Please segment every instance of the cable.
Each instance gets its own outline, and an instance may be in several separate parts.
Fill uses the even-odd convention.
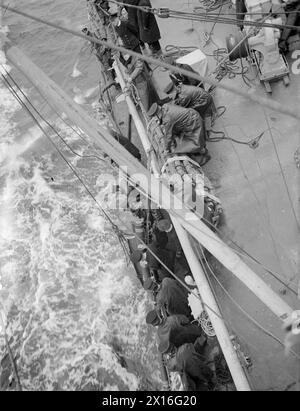
[[[26,105],[18,95],[9,83],[5,77],[1,74],[4,81],[7,86],[16,99],[27,112],[43,133],[54,147],[59,154],[66,163],[83,186],[89,195],[95,202],[102,213],[110,223],[113,230],[117,236],[123,249],[124,253],[127,258],[128,254],[128,251],[125,246],[126,240],[123,234],[116,224],[113,221],[109,215],[97,200],[85,183],[79,175],[76,170],[73,166],[67,159],[60,150],[58,146],[53,142],[51,138],[45,130],[34,116]]]
[[[56,149],[60,155],[71,169],[76,176],[89,194],[111,223],[113,229],[120,231],[119,229],[107,214],[103,208],[98,202],[89,189],[78,174],[74,168],[68,161],[64,156],[59,149],[38,122],[30,111],[25,104],[16,93],[3,75],[2,76],[5,82],[9,89],[19,102],[27,111],[41,129],[46,136],[50,141],[51,143]],[[188,286],[175,275],[158,257],[155,253],[152,252],[147,245],[141,239],[140,241],[144,244],[145,248],[149,251],[166,270],[190,292],[191,292]],[[208,305],[204,304],[208,309],[224,321],[223,317],[221,317],[211,309]],[[264,331],[267,335],[272,336],[268,331]],[[281,343],[282,342],[276,338],[278,337],[273,336],[277,341]],[[263,331],[265,329],[257,323]],[[296,356],[298,357],[296,353],[292,352]],[[197,294],[193,294],[198,298]],[[123,222],[126,226],[128,225]]]
[[[67,142],[55,128],[48,120],[46,120],[44,116],[36,109],[22,90],[17,84],[10,74],[5,68],[3,65],[3,70],[5,70],[6,74],[11,80],[18,89],[29,104],[32,108],[39,116],[55,133],[69,149],[74,155],[79,157],[82,158],[97,158],[98,160],[105,161],[105,159],[97,155],[82,155],[73,150],[72,148]]]
[[[8,82],[2,74],[2,76],[4,81],[10,91],[21,105],[25,109],[48,139],[55,148],[59,154],[67,164],[72,171],[94,201],[107,218],[111,224],[113,229],[120,231],[118,227],[111,219],[83,181],[74,168],[61,152],[60,150],[52,140],[33,115]],[[156,258],[158,262],[160,262],[165,269],[171,274],[190,292],[190,288],[183,282],[174,274],[172,272],[149,248],[146,243],[145,243],[140,239],[130,230],[130,235],[132,235],[140,241],[149,251]],[[127,225],[118,215],[118,219],[127,227]],[[196,296],[198,294],[193,294]]]
[[[17,388],[18,391],[22,391],[22,384],[21,384],[19,375],[14,355],[13,354],[10,344],[7,334],[6,330],[7,326],[4,322],[4,320],[2,316],[0,311],[0,323],[3,329],[3,335],[5,343],[12,369]],[[0,303],[0,308],[2,308],[3,313],[5,312],[4,308],[1,302]]]
[[[235,249],[234,249],[227,244],[234,252],[242,256],[242,257],[246,257],[257,264],[261,267],[267,272],[275,279],[277,280],[294,294],[297,295],[297,292],[290,287],[289,284],[285,283],[283,278],[278,274],[275,273],[271,270],[265,266],[255,258],[252,256],[231,239],[228,239],[242,251],[240,252],[239,252]],[[144,196],[148,198],[151,201],[155,201],[146,193],[130,179],[130,176],[127,176],[128,181],[133,185],[134,185],[139,192]],[[222,232],[209,221],[203,217],[202,217],[196,213],[197,216],[210,226],[222,235]],[[209,235],[198,228],[199,231],[203,234],[204,234],[209,238],[213,239],[217,241],[214,237],[210,236]],[[220,243],[221,245],[221,240]]]
[[[81,183],[84,184],[82,180],[81,181],[80,176],[79,178]],[[72,167],[72,171],[75,173],[76,173],[74,169]],[[4,79],[6,82],[6,78],[5,80],[4,76],[2,76]],[[86,189],[88,188],[84,185]],[[88,191],[90,195],[92,194]],[[71,165],[69,164],[68,164],[69,166]],[[60,152],[59,149],[58,151]],[[77,176],[78,178],[78,175]]]
[[[272,142],[281,173],[284,183],[287,193],[290,204],[291,209],[295,219],[297,227],[298,227],[298,231],[300,231],[300,224],[295,210],[294,207],[292,199],[288,186],[285,174],[284,173],[283,167],[280,159],[276,143],[273,135],[272,128],[265,110],[263,108],[265,118],[268,128]]]
[[[158,65],[169,70],[176,73],[180,73],[191,78],[210,84],[213,86],[218,87],[246,98],[274,110],[290,116],[300,121],[300,116],[297,109],[289,108],[277,102],[269,100],[269,99],[250,94],[228,84],[220,84],[219,82],[215,81],[208,77],[201,76],[193,73],[187,70],[182,69],[159,60],[141,54],[109,42],[100,40],[95,37],[88,36],[81,33],[56,24],[37,17],[35,17],[26,13],[10,7],[8,7],[8,10],[15,13],[30,19],[41,23],[73,35],[82,39],[95,42],[96,43],[121,52],[125,52],[128,54],[143,60],[151,64]]]
[[[206,264],[211,274],[220,287],[227,296],[240,311],[258,328],[266,335],[268,336],[285,348],[285,344],[277,337],[271,332],[269,331],[254,319],[251,315],[247,313],[231,295],[225,288],[218,278],[217,277],[211,267],[202,249],[201,250],[202,254]],[[293,355],[298,359],[300,359],[300,356],[294,351],[293,350]]]

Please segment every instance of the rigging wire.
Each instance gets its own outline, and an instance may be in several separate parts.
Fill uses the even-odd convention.
[[[241,21],[237,19],[214,16],[209,17],[209,14],[202,15],[198,13],[194,13],[175,10],[163,7],[158,9],[145,6],[141,6],[133,5],[121,2],[115,0],[111,0],[111,2],[122,6],[153,14],[163,18],[174,18],[188,20],[200,21],[207,22],[207,21],[233,25],[240,25]],[[268,23],[257,21],[254,22],[245,20],[243,21],[243,25],[258,27],[267,27],[283,29],[285,28],[300,31],[300,26],[287,25]],[[275,10],[265,14],[268,16],[271,16],[277,12]],[[281,6],[277,9],[281,10]]]
[[[76,152],[70,145],[61,135],[49,121],[45,119],[45,118],[35,107],[30,101],[26,95],[22,90],[17,84],[11,75],[6,69],[3,65],[3,69],[6,73],[6,74],[18,89],[22,95],[36,113],[48,126],[62,141],[69,149],[75,156],[82,158],[95,158],[101,161],[105,161],[105,159],[96,154],[90,155],[82,155]],[[72,128],[74,132],[76,131]]]
[[[243,165],[243,163],[240,157],[239,153],[236,149],[232,143],[232,148],[234,151],[238,159],[240,167],[242,171],[244,177],[258,205],[258,212],[260,212],[260,209],[264,211],[264,208],[260,201],[250,180]],[[270,222],[269,212],[267,216],[267,218],[263,212],[262,213],[262,214],[267,223],[268,231],[271,238],[271,240],[273,244],[273,248],[278,261],[278,264],[281,265],[281,261],[276,246],[277,244],[275,240]],[[277,280],[291,291],[297,296],[299,294],[291,288],[290,288],[288,284],[287,284],[279,278],[276,277]],[[225,125],[223,123],[224,130],[228,135]]]
[[[0,310],[1,308],[0,315],[0,330],[1,330],[2,327],[3,333],[4,341],[11,365],[13,373],[17,388],[18,391],[22,391],[22,385],[20,379],[18,370],[15,358],[12,351],[9,339],[7,333],[7,325],[4,321],[4,318],[2,317],[1,310],[4,314],[5,312],[3,305],[0,301]],[[0,335],[1,335],[1,331],[0,331]]]
[[[240,252],[228,245],[233,251],[240,255],[249,259],[254,262],[268,272],[273,278],[277,280],[294,294],[298,295],[296,291],[291,288],[290,285],[284,282],[285,279],[278,274],[275,273],[264,265],[242,248],[235,242],[229,238],[230,241],[242,251]],[[144,196],[148,198],[151,201],[155,202],[148,193],[147,193],[138,186],[135,183],[128,175],[127,177],[128,181]],[[215,230],[223,236],[223,233],[208,220],[201,216],[197,213],[195,213],[200,220],[202,219],[205,223],[212,227],[213,230]],[[203,231],[199,228],[196,229],[207,237],[212,239],[222,244],[221,240],[216,239],[215,237],[211,236]],[[191,212],[192,210],[190,207],[189,209]]]
[[[126,259],[128,255],[128,251],[126,247],[126,240],[124,237],[124,235],[109,215],[104,209],[82,179],[72,164],[68,160],[58,147],[53,141],[49,135],[30,110],[22,100],[7,80],[3,74],[1,74],[4,81],[8,88],[20,104],[27,112],[40,129],[50,142],[62,158],[67,164],[79,181],[83,186],[87,192],[89,196],[93,199],[102,213],[111,225],[112,229],[115,233],[119,241],[124,252]],[[74,151],[73,154],[78,155]],[[19,90],[23,93],[21,89]]]
[[[218,87],[246,98],[279,112],[300,120],[300,116],[297,110],[293,108],[289,108],[277,102],[268,100],[269,99],[250,94],[228,84],[222,84],[208,77],[201,76],[180,68],[171,65],[160,60],[149,57],[109,42],[97,39],[96,37],[92,37],[65,27],[56,24],[28,14],[22,11],[9,7],[8,10],[12,12],[54,28],[58,30],[61,30],[72,35],[107,47],[121,52],[125,52],[130,55],[134,56],[151,64],[159,65],[173,72],[183,74],[189,77],[212,85],[213,86]]]
[[[274,339],[282,345],[284,345],[279,339],[271,334],[265,329],[261,326],[259,327],[262,327],[262,331]],[[76,169],[75,171],[72,167],[72,170],[80,181],[84,186],[87,190],[90,196],[91,195],[92,197],[92,193],[87,188],[84,183],[76,173]],[[6,82],[6,80],[5,77],[2,74],[2,76]],[[73,151],[72,151],[75,155],[79,155]],[[70,167],[70,164],[64,159],[68,164]],[[59,150],[58,148],[58,152],[62,155]],[[21,98],[19,102],[21,102],[22,104],[22,102]],[[97,156],[93,156],[91,157],[95,157]],[[159,262],[163,264],[161,261]],[[254,320],[252,317],[252,321]],[[43,131],[44,133],[46,132],[44,131]],[[88,157],[90,156],[85,156]],[[247,314],[246,311],[245,313]],[[149,251],[151,251],[150,249]],[[166,266],[165,268],[167,268]],[[97,200],[96,201],[97,203]]]
[[[31,117],[37,124],[58,152],[59,154],[67,164],[80,182],[84,187],[88,193],[110,222],[113,229],[120,231],[117,225],[113,222],[111,218],[105,211],[94,196],[81,178],[78,174],[76,170],[72,165],[65,157],[60,150],[37,120],[26,105],[12,87],[3,74],[2,73],[2,77],[5,83],[11,92],[17,100],[26,110]],[[163,267],[176,279],[180,282],[182,286],[186,288],[190,292],[191,292],[190,288],[173,273],[159,258],[143,241],[139,239],[143,244],[144,246]],[[282,345],[285,345],[279,339],[267,330],[261,325],[253,318],[256,324],[258,324],[262,332],[274,339]],[[221,319],[228,325],[227,321],[210,307],[206,304],[202,302],[201,298],[195,293],[194,294],[208,309]],[[300,359],[300,356],[292,350],[291,352],[295,357]],[[118,216],[118,219],[126,226],[128,225]],[[247,312],[247,316],[252,319],[252,318]],[[135,236],[136,237],[135,233],[131,233]]]
[[[273,133],[272,128],[270,124],[269,119],[266,112],[264,108],[263,109],[264,115],[268,128],[269,132],[272,142],[276,156],[277,160],[283,180],[286,190],[293,216],[294,216],[296,224],[298,228],[298,231],[300,231],[300,224],[294,207],[293,202],[286,178],[280,158],[275,139]]]
[[[255,258],[242,248],[235,242],[230,237],[226,236],[225,239],[228,240],[238,248],[242,252],[239,252],[234,248],[231,247],[227,244],[232,250],[236,252],[240,255],[249,259],[261,267],[267,272],[275,279],[277,280],[294,294],[297,295],[297,292],[290,287],[291,284],[296,285],[296,283],[292,281],[287,284],[284,281],[286,280],[277,273],[276,273],[267,267]],[[214,230],[216,230],[223,238],[224,236],[221,230],[216,227],[208,220],[198,215],[199,218],[203,220],[207,224]],[[40,91],[41,95],[49,105],[63,121],[65,121],[54,109],[52,105],[46,99]],[[252,139],[249,143],[245,143],[250,145],[256,139]],[[132,186],[136,184],[131,181]],[[77,131],[69,125],[75,132]],[[102,161],[105,159],[98,158]],[[78,155],[78,154],[73,151],[74,154]],[[143,194],[145,192],[139,191]],[[152,199],[149,197],[150,201]],[[298,287],[298,282],[297,285]]]
[[[251,322],[266,335],[268,336],[285,348],[285,343],[283,342],[270,331],[269,331],[264,327],[242,307],[226,289],[222,283],[220,281],[212,269],[202,249],[201,248],[202,255],[205,262],[211,274],[220,287],[226,295],[232,302],[248,319]],[[297,359],[300,359],[300,356],[295,352],[293,352],[293,353]]]
[[[242,251],[240,255],[248,257],[253,261],[263,268],[283,285],[286,287],[295,294],[298,294],[294,290],[290,288],[288,284],[287,284],[281,279],[279,274],[276,274],[272,271],[266,267],[260,262],[252,256],[248,254],[245,250],[238,246],[239,245],[229,238],[230,241],[235,245]],[[94,156],[82,156],[75,152],[68,144],[57,132],[50,123],[47,122],[45,118],[41,116],[42,119],[55,131],[62,140],[64,143],[72,151],[74,155],[81,157],[93,157],[97,158],[102,161],[104,161],[104,159],[96,155]],[[201,220],[201,218],[214,229],[216,229],[219,233],[223,233],[218,229],[209,221],[204,218],[205,217],[198,216]],[[20,91],[23,95],[29,102],[34,109],[35,109],[21,89],[20,90]],[[141,193],[145,195],[144,191],[140,191]],[[135,185],[135,183],[131,181],[131,184]],[[234,249],[233,249],[236,253],[238,251]],[[152,200],[150,197],[148,199]],[[37,113],[40,115],[38,111]],[[16,85],[15,81],[14,84]]]

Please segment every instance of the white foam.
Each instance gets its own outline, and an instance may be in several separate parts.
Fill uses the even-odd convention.
[[[78,65],[79,63],[77,60],[74,66],[73,71],[71,75],[72,78],[76,78],[82,76],[82,72],[78,69]]]

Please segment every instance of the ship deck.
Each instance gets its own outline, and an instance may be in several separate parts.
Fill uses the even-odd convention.
[[[257,148],[253,149],[247,145],[237,144],[229,140],[218,142],[207,142],[212,159],[203,169],[212,182],[224,208],[224,220],[221,229],[223,238],[232,246],[232,240],[258,260],[263,265],[256,264],[248,258],[244,259],[264,280],[274,290],[296,309],[300,308],[300,304],[295,294],[283,285],[262,267],[264,266],[281,276],[284,282],[297,292],[299,276],[299,170],[293,157],[300,144],[298,121],[287,116],[262,107],[247,99],[218,88],[214,93],[216,106],[226,106],[226,113],[217,121],[213,129],[225,132],[226,136],[246,142],[264,132]],[[218,279],[230,294],[231,300],[211,275],[211,280],[219,302],[221,310],[232,334],[238,337],[243,352],[251,358],[253,365],[248,372],[252,387],[256,390],[295,390],[300,365],[293,356],[285,356],[283,346],[267,334],[271,333],[283,342],[284,337],[280,322],[262,302],[236,278],[219,263],[210,257],[210,263]],[[216,48],[225,47],[227,35],[237,31],[237,27],[221,24],[203,23],[170,18],[158,20],[162,35],[162,44],[164,48],[170,45],[185,47],[198,46],[208,57],[209,73],[213,72],[217,61],[211,56]],[[300,77],[291,73],[291,84],[287,87],[280,81],[272,84],[273,92],[269,97],[291,107],[300,106]],[[246,85],[241,76],[222,80],[247,92],[263,96],[267,95],[264,87],[259,81],[255,72],[251,68],[247,75],[251,80],[251,88]],[[153,7],[169,7],[174,10],[193,11],[194,6],[199,6],[198,0],[191,0],[184,4],[179,0],[152,0]],[[163,90],[166,85],[166,76],[155,73],[156,79]],[[254,318],[266,332],[263,331],[246,316],[236,304]],[[212,31],[211,41],[205,46],[204,33]],[[138,145],[137,136],[133,136],[133,141]],[[224,14],[229,7],[225,5],[223,9]]]

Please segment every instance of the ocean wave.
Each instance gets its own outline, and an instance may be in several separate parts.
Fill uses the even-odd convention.
[[[25,390],[106,390],[112,387],[121,390],[156,389],[160,382],[154,336],[147,329],[144,319],[150,303],[139,285],[132,267],[128,267],[115,234],[71,171],[55,152],[34,152],[31,145],[42,137],[35,127],[29,130],[19,130],[13,118],[20,108],[9,93],[2,86],[0,119],[1,125],[1,176],[0,255],[1,277],[0,300],[6,314],[9,335],[14,353],[18,356],[17,363],[21,381]],[[106,165],[96,159],[87,159],[75,157],[52,132],[52,137],[67,157],[77,168],[81,176],[92,190],[97,188],[97,177],[105,170]],[[91,152],[88,146],[60,121],[55,125],[76,151],[83,155]],[[5,356],[5,344],[0,340],[0,357]],[[6,381],[4,389],[16,389]]]

